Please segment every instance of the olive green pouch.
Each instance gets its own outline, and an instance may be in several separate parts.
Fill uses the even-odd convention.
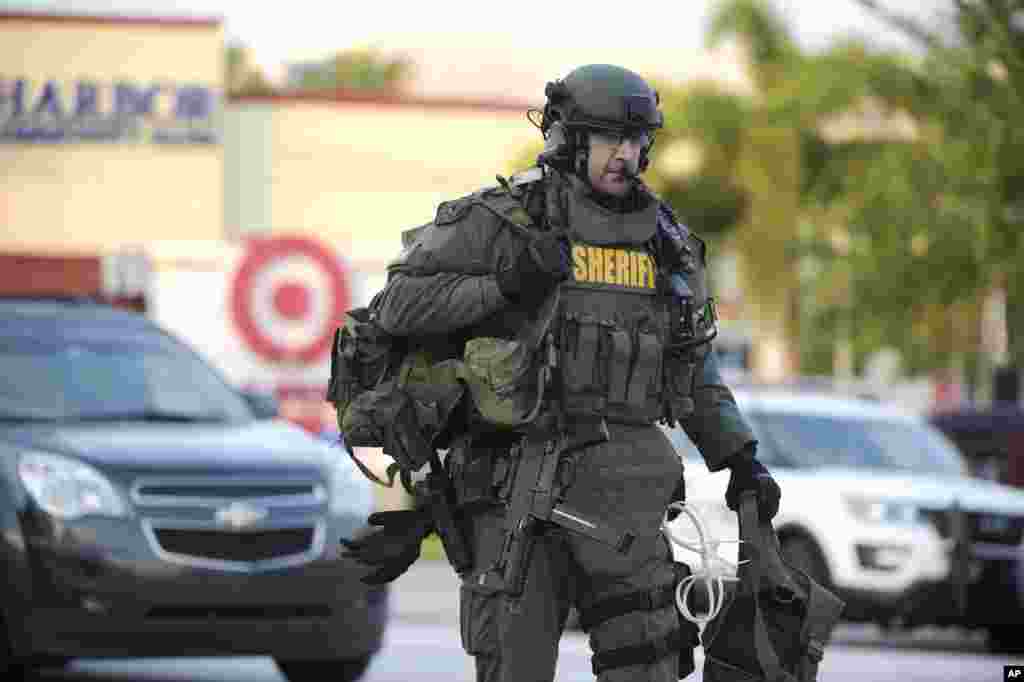
[[[537,361],[533,353],[522,340],[514,339],[510,340],[488,337],[478,337],[468,341],[465,348],[463,361],[458,374],[468,387],[474,406],[474,421],[499,429],[511,429],[529,423],[535,414],[535,407],[539,401],[538,392],[543,390]]]
[[[481,427],[502,430],[513,429],[531,423],[540,411],[553,359],[554,350],[550,343],[544,343],[559,305],[559,291],[557,286],[540,307],[535,317],[512,339],[477,337],[466,342],[462,364],[458,368],[458,376],[468,386],[474,407],[472,417]]]

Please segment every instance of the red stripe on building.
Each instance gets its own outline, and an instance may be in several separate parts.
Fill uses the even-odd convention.
[[[153,26],[163,28],[209,29],[220,27],[224,20],[220,17],[179,17],[132,15],[67,14],[63,13],[0,11],[0,23],[12,22],[88,25],[139,26]]]

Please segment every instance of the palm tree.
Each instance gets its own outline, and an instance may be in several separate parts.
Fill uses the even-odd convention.
[[[713,12],[707,44],[714,48],[729,40],[737,42],[746,58],[753,94],[729,92],[716,83],[698,83],[681,90],[666,89],[666,137],[659,139],[654,166],[657,187],[699,232],[722,235],[739,255],[744,290],[752,305],[749,313],[757,319],[758,341],[766,346],[786,349],[786,371],[798,371],[801,347],[807,360],[819,359],[809,369],[829,371],[835,363],[831,333],[851,337],[855,319],[852,291],[858,280],[855,264],[859,241],[851,236],[850,215],[863,201],[864,189],[851,180],[888,150],[905,146],[913,131],[897,131],[894,140],[892,112],[922,108],[922,94],[912,66],[892,56],[876,55],[854,42],[837,43],[821,54],[809,54],[800,49],[786,24],[766,1],[727,0]],[[669,155],[680,139],[699,146],[700,167],[681,174],[664,169],[657,154]],[[801,322],[811,311],[834,327],[801,336]],[[863,126],[865,109],[881,112],[879,125]],[[762,363],[760,374],[770,374]]]
[[[788,374],[799,369],[800,307],[800,251],[796,249],[808,207],[806,199],[825,147],[818,129],[825,117],[849,106],[855,95],[839,88],[819,59],[802,54],[789,29],[768,3],[751,0],[732,0],[721,3],[712,16],[707,44],[714,49],[730,39],[738,43],[745,57],[753,94],[731,93],[716,83],[698,83],[681,91],[669,91],[665,101],[667,135],[697,144],[701,163],[696,172],[674,176],[655,160],[655,184],[699,233],[717,235],[728,241],[738,254],[744,292],[752,304],[747,311],[755,318],[760,348],[783,350],[783,366],[772,370],[769,356],[755,353],[755,371],[761,375]],[[669,154],[676,141],[659,139],[660,153]]]

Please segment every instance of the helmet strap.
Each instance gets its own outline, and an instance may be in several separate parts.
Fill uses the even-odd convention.
[[[589,184],[589,168],[590,146],[588,133],[584,130],[577,129],[571,133],[573,140],[571,148],[573,154],[574,164],[574,173]]]

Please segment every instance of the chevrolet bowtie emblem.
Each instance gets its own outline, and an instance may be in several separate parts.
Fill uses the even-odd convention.
[[[215,521],[219,524],[236,530],[252,526],[267,518],[269,514],[267,509],[241,502],[234,502],[227,506],[216,510],[215,515]]]

